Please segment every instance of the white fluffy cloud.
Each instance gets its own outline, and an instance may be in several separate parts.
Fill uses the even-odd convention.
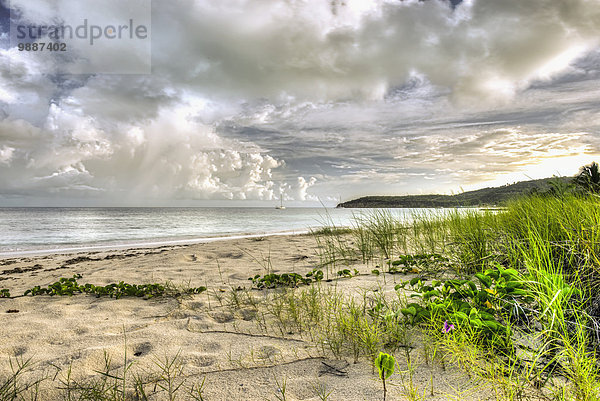
[[[194,121],[188,105],[179,105],[159,110],[158,115],[145,123],[116,122],[111,126],[103,126],[92,116],[83,113],[72,98],[60,106],[51,104],[44,127],[38,128],[22,120],[4,120],[0,128],[0,137],[5,145],[0,148],[0,179],[5,194],[34,194],[38,192],[62,193],[66,196],[97,195],[102,192],[132,200],[148,197],[159,199],[272,199],[273,193],[272,170],[280,166],[281,162],[248,146],[218,137],[211,128]]]
[[[15,149],[16,148],[9,147],[5,145],[3,145],[0,149],[0,163],[5,163],[3,164],[9,165],[12,158],[13,153]]]

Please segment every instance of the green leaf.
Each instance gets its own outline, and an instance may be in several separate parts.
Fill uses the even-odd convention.
[[[519,273],[514,269],[506,269],[501,273],[502,277],[506,278],[507,279],[515,277],[513,278],[515,278],[519,276]]]
[[[496,322],[491,320],[485,320],[480,322],[486,327],[493,331],[497,331],[501,326]]]
[[[384,380],[389,378],[394,372],[395,368],[395,358],[387,353],[380,352],[379,356],[375,360],[375,365],[377,368],[379,373],[379,377]]]
[[[411,307],[401,309],[401,311],[404,315],[408,316],[409,315],[416,316],[417,311],[415,307],[413,306],[409,306]]]
[[[520,281],[507,281],[505,284],[506,287],[515,289],[517,288],[521,288],[523,287],[523,283]]]
[[[423,296],[423,297],[425,300],[429,300],[431,297],[435,296],[439,296],[439,291],[437,290],[429,290],[431,291],[427,291]]]
[[[454,319],[460,322],[468,321],[469,319],[469,318],[466,313],[459,311],[458,311],[453,314],[453,316],[457,319]]]
[[[431,313],[428,309],[424,309],[424,308],[418,311],[414,318],[415,322],[419,322],[429,318],[431,317]]]
[[[479,311],[479,317],[486,321],[495,321],[495,317],[489,313],[488,313],[484,311]]]
[[[484,272],[484,275],[496,280],[499,278],[499,271],[496,269],[489,269]]]
[[[479,280],[482,284],[484,286],[489,289],[492,284],[492,279],[489,277],[481,273],[477,273],[476,272],[475,277],[479,279]]]

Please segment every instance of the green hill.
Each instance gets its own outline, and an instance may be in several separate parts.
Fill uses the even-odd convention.
[[[501,205],[509,199],[520,196],[533,193],[544,193],[552,191],[553,186],[567,186],[572,182],[573,178],[569,177],[550,178],[518,182],[513,184],[498,187],[486,188],[473,191],[469,191],[454,195],[417,195],[395,196],[368,196],[341,203],[336,207],[349,208],[414,208],[437,207],[464,207],[487,206]]]

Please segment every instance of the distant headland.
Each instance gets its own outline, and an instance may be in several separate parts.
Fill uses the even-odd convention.
[[[367,196],[341,203],[336,206],[342,208],[420,208],[443,207],[466,207],[489,206],[499,206],[516,197],[536,193],[552,193],[572,185],[573,177],[554,177],[542,179],[523,181],[504,186],[487,188],[450,195],[437,195],[433,194],[425,195],[381,196]]]

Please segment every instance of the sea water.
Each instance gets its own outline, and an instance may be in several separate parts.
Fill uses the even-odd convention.
[[[270,208],[0,208],[0,256],[33,253],[41,251],[53,252],[138,246],[153,246],[199,242],[226,237],[256,235],[270,235],[288,233],[302,233],[326,225],[351,226],[355,215],[370,213],[371,209],[299,208],[289,208],[282,210]],[[406,219],[418,209],[393,209],[390,213]]]

